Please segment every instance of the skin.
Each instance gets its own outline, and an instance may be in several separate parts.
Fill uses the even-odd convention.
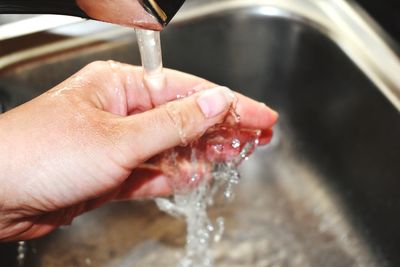
[[[236,110],[241,117],[241,127],[260,129],[265,133],[262,139],[266,144],[270,138],[271,128],[276,122],[278,114],[263,104],[236,93],[233,99],[224,97],[227,89],[212,89],[217,85],[200,78],[172,70],[165,70],[163,89],[147,87],[143,85],[143,76],[141,68],[110,61],[92,63],[65,81],[38,97],[0,116],[0,240],[4,241],[32,239],[47,234],[61,225],[70,223],[74,217],[100,206],[113,199],[138,199],[169,195],[171,191],[166,177],[160,172],[142,167],[144,162],[168,149],[182,144],[182,130],[188,142],[199,137],[210,127],[224,120],[233,101],[237,101]],[[194,88],[200,91],[181,100],[175,100],[177,95],[185,95]],[[214,111],[212,116],[201,109],[200,103],[209,105],[208,112]],[[217,92],[212,98],[204,96],[206,92]]]
[[[149,14],[141,5],[138,0],[76,0],[78,6],[89,16],[94,19],[121,25],[144,28],[158,31],[162,30],[162,25],[160,25],[156,18]]]

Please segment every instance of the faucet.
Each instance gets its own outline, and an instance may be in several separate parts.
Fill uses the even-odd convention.
[[[51,14],[68,15],[92,19],[132,27],[160,31],[167,25],[183,4],[185,0],[0,0],[0,14]]]

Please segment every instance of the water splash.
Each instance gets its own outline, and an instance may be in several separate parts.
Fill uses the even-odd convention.
[[[173,216],[185,219],[187,226],[186,253],[180,262],[180,267],[213,267],[212,243],[220,241],[224,231],[225,223],[222,217],[217,218],[216,222],[212,222],[207,213],[208,207],[214,205],[215,200],[221,193],[227,201],[231,201],[234,197],[234,188],[240,181],[240,176],[237,168],[242,161],[248,158],[258,144],[261,132],[257,130],[239,129],[236,118],[229,123],[218,125],[211,129],[200,139],[185,147],[178,147],[165,153],[162,160],[162,170],[170,179],[174,194],[171,198],[160,198],[155,200],[160,209]]]

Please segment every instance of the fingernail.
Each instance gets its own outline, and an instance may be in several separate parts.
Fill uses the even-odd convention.
[[[226,87],[218,87],[204,91],[201,95],[197,100],[197,102],[202,112],[206,118],[210,118],[215,117],[225,111],[232,103],[235,97],[234,93],[230,89]]]

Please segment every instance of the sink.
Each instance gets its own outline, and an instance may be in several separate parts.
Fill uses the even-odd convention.
[[[386,47],[379,30],[356,6],[319,6],[321,12],[316,12],[316,1],[243,1],[190,1],[173,23],[162,34],[164,66],[198,75],[229,87],[266,103],[281,113],[272,144],[259,150],[241,166],[242,180],[233,203],[219,205],[209,210],[214,218],[220,214],[226,218],[226,232],[221,242],[214,245],[217,266],[244,266],[331,267],[346,266],[381,267],[400,266],[400,230],[400,144],[399,87],[398,78],[390,74],[399,67],[397,56],[391,57],[390,46]],[[183,251],[185,228],[184,223],[160,212],[151,200],[109,204],[75,219],[72,225],[39,239],[27,242],[24,266],[65,267],[97,266],[108,267],[143,266],[176,266],[179,253]],[[0,98],[2,107],[10,108],[29,100],[58,83],[91,61],[112,59],[133,64],[141,64],[133,31],[113,26],[106,31],[93,35],[56,39],[61,41],[29,51],[16,53],[0,70]],[[17,266],[17,243],[0,244],[0,262],[6,266]],[[352,28],[347,24],[332,23],[332,10],[336,11],[336,18],[344,18],[338,10],[360,14],[364,22]],[[358,40],[354,32],[358,33],[370,25],[368,33]],[[371,42],[361,45],[363,38],[371,38]]]

